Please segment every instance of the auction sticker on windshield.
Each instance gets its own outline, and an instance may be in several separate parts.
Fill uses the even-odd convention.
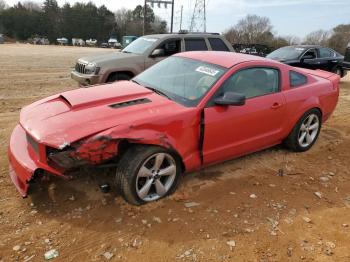
[[[203,66],[201,66],[197,68],[196,71],[202,73],[212,76],[214,76],[218,74],[220,72],[217,70],[213,69],[209,67]]]

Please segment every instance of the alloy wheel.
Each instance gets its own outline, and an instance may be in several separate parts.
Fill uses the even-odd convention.
[[[298,138],[299,145],[304,148],[310,146],[315,140],[319,131],[320,126],[319,117],[315,114],[310,114],[303,122],[300,127]]]
[[[168,193],[172,186],[175,180],[177,171],[176,168],[176,163],[174,159],[170,154],[166,153],[156,153],[151,156],[144,161],[139,170],[136,179],[136,192],[139,198],[147,202],[153,201],[158,199],[164,196]]]

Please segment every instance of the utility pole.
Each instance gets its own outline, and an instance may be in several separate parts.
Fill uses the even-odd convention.
[[[204,11],[204,31],[206,34],[206,1],[204,0],[204,9],[203,7]]]
[[[182,24],[183,10],[183,5],[181,5],[181,9],[180,20],[180,32],[182,29]]]
[[[167,5],[171,5],[172,6],[171,15],[171,34],[173,31],[174,11],[174,1],[176,0],[145,0],[144,3],[144,7],[143,11],[144,15],[143,20],[143,35],[147,34],[146,33],[146,21],[147,3],[156,4],[160,7],[161,4],[164,4],[165,8],[167,8]]]
[[[147,0],[144,1],[143,14],[143,35],[147,34],[146,33],[146,13],[147,5],[146,7],[147,3]]]
[[[172,9],[171,13],[172,11],[171,16],[171,30],[170,30],[172,34],[173,32],[173,26],[174,12],[174,0],[172,0]]]

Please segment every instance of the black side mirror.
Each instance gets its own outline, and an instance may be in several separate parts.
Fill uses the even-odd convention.
[[[246,99],[245,95],[239,93],[231,92],[226,92],[223,96],[215,99],[214,101],[216,105],[229,106],[241,106],[245,104]]]
[[[160,57],[165,56],[165,52],[164,49],[155,49],[151,54],[150,56],[154,58],[155,57]]]

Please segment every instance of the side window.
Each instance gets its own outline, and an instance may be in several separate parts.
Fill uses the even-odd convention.
[[[177,53],[181,52],[181,40],[179,39],[175,39],[177,40],[169,40],[164,43],[162,43],[155,49],[163,49],[164,51],[164,56],[170,56]]]
[[[188,38],[190,39],[185,39],[185,50],[188,51],[197,51],[208,50],[205,40],[202,38]]]
[[[305,58],[311,59],[315,59],[317,58],[317,54],[315,49],[311,49],[307,51],[303,56]],[[308,58],[309,57],[311,58]]]
[[[320,48],[319,50],[320,54],[320,58],[327,58],[334,57],[334,53],[332,51],[327,48]]]
[[[211,38],[207,39],[209,40],[212,50],[217,51],[229,51],[229,50],[225,43],[219,38]]]
[[[290,71],[289,73],[290,81],[290,86],[295,88],[303,85],[307,83],[307,77],[305,75],[298,73],[294,71]]]
[[[245,95],[247,99],[279,92],[280,88],[279,87],[280,79],[279,75],[279,70],[271,68],[262,68],[254,68],[244,69],[237,72],[230,77],[223,85],[220,89],[221,91],[221,95],[226,92],[233,92],[240,93]]]

